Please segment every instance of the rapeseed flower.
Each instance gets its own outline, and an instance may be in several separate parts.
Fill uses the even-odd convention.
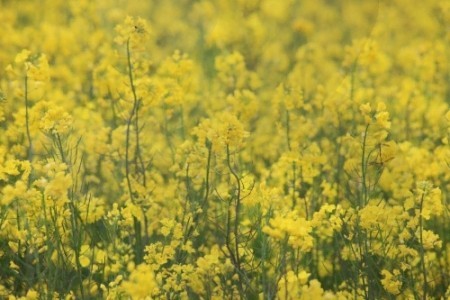
[[[0,56],[0,152],[0,298],[129,299],[327,299],[448,298],[446,273],[450,264],[449,236],[446,230],[448,203],[450,149],[448,145],[450,122],[448,95],[449,59],[448,52],[450,9],[445,0],[429,0],[414,6],[404,0],[383,3],[378,1],[218,0],[184,1],[77,1],[0,1],[2,46]]]

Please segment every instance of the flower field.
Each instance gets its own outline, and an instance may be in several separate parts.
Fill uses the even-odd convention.
[[[450,299],[450,2],[445,0],[414,1],[410,0],[168,0],[136,1],[114,0],[0,0],[0,299],[427,299]]]

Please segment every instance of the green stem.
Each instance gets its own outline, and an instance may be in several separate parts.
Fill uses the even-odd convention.
[[[241,268],[241,261],[239,247],[239,226],[240,220],[239,215],[240,217],[241,195],[241,185],[239,177],[236,172],[231,165],[229,145],[227,144],[226,150],[227,152],[227,164],[230,171],[235,180],[236,184],[236,188],[235,209],[235,215],[233,229],[234,229],[235,249],[235,261],[236,265],[235,266],[237,270],[239,278],[239,289],[242,294],[240,295],[244,297],[242,284],[243,282],[243,276]]]
[[[363,139],[362,149],[361,162],[361,177],[362,175],[361,181],[362,189],[362,193],[360,201],[360,208],[362,208],[367,204],[368,192],[366,178],[367,167],[366,152],[366,146],[369,124],[368,124],[365,129]]]
[[[24,79],[24,88],[25,108],[25,114],[26,128],[26,132],[28,143],[27,159],[31,162],[33,154],[33,146],[30,132],[29,119],[29,110],[28,91],[28,76],[26,75]]]
[[[422,215],[424,199],[425,197],[425,193],[423,193],[421,198],[419,210],[420,211],[419,222],[419,229],[420,249],[420,254],[421,266],[423,277],[423,294],[422,299],[425,300],[427,299],[428,286],[427,279],[425,260],[425,252],[423,240],[423,219]]]
[[[132,188],[130,176],[130,162],[129,160],[131,123],[136,113],[138,105],[138,100],[134,83],[132,71],[131,55],[130,48],[130,39],[128,39],[126,44],[127,52],[128,74],[130,82],[132,92],[133,96],[133,106],[129,117],[127,121],[126,127],[125,164],[126,178],[131,201],[134,203],[134,194]],[[136,263],[142,262],[143,256],[143,250],[141,234],[141,225],[139,220],[133,215],[133,221],[134,229],[136,237],[135,252],[136,258],[135,256]]]

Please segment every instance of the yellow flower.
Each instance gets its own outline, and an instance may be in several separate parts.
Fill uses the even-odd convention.
[[[46,55],[45,56],[44,54],[39,57],[37,65],[34,65],[30,64],[28,68],[27,74],[30,80],[38,81],[43,82],[47,82],[49,79],[49,67]]]
[[[371,106],[370,103],[364,103],[366,104],[362,104],[360,107],[360,111],[364,114],[370,114],[372,109],[371,110]]]
[[[298,275],[298,277],[300,284],[306,284],[311,274],[306,272],[307,271],[302,270]]]
[[[86,268],[90,265],[90,261],[89,257],[86,256],[84,255],[80,257],[80,263],[82,267]]]
[[[28,290],[28,291],[26,295],[26,299],[30,300],[39,299],[39,295],[38,292],[32,289]]]
[[[73,119],[71,115],[70,115],[61,107],[55,106],[57,107],[50,108],[45,114],[40,121],[40,128],[46,133],[53,135],[64,135],[68,133],[72,129]]]
[[[28,59],[31,53],[32,52],[26,49],[25,49],[20,52],[20,53],[16,55],[15,59],[15,63],[17,64],[21,64],[26,62]]]
[[[396,295],[398,295],[402,286],[401,280],[400,282],[395,275],[388,271],[388,270],[385,269],[381,271],[382,276],[383,274],[383,280],[382,278],[381,282],[385,290],[391,294]]]
[[[194,130],[194,134],[204,143],[208,142],[212,143],[213,150],[217,152],[223,152],[228,145],[231,151],[235,151],[239,149],[243,146],[245,139],[250,135],[244,128],[242,123],[233,115],[229,113],[219,113],[215,119],[206,119]]]
[[[424,249],[428,250],[432,250],[434,248],[441,248],[442,246],[442,241],[439,240],[439,236],[430,230],[423,230],[422,233],[423,245]],[[417,232],[416,235],[417,238],[421,237],[420,236],[419,232]]]
[[[155,276],[154,272],[150,266],[146,264],[140,264],[132,271],[128,279],[122,282],[120,286],[121,289],[124,294],[131,297],[133,299],[151,299],[157,296],[159,292],[159,285]]]
[[[129,43],[130,49],[142,49],[145,43],[149,40],[150,36],[150,29],[145,19],[139,18],[134,18],[130,16],[127,16],[122,24],[116,26],[115,30],[117,34],[115,41],[117,44],[122,45]]]

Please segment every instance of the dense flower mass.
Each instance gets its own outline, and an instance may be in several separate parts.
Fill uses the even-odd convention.
[[[161,1],[73,0],[0,0],[0,234],[0,299],[448,299],[450,295],[450,144],[450,2],[445,0],[343,0],[167,0]]]

